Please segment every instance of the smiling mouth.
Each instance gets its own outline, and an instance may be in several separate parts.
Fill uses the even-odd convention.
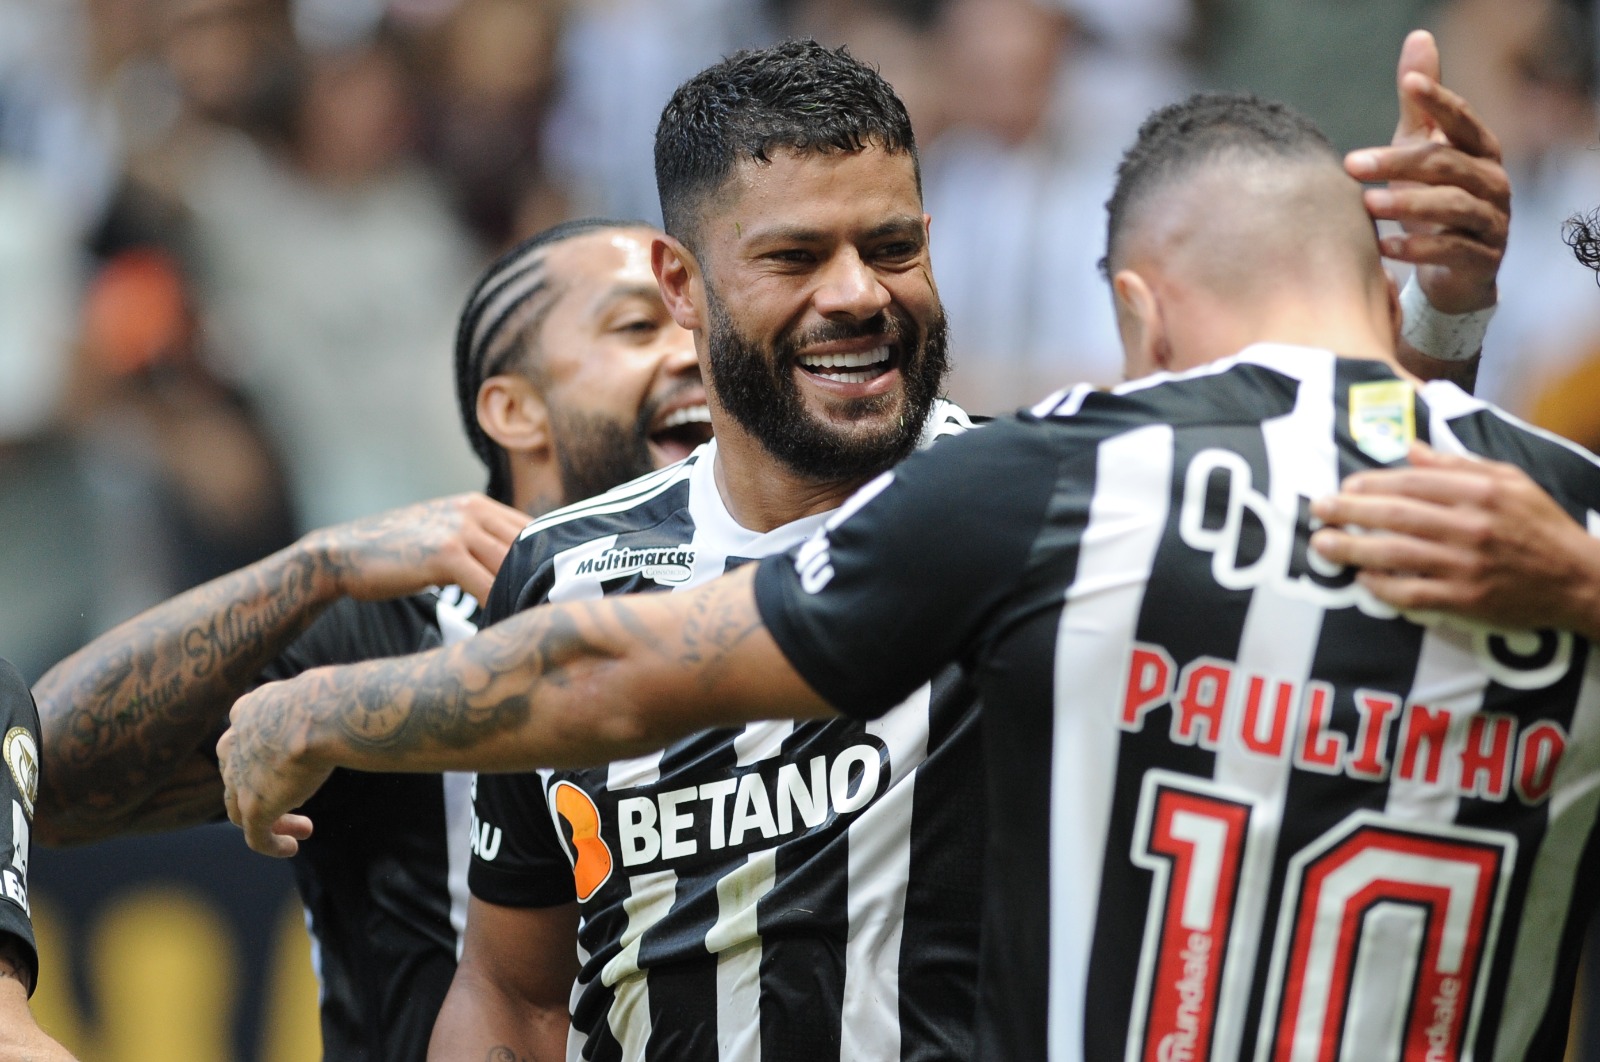
[[[812,375],[842,383],[866,383],[888,372],[892,366],[892,352],[888,344],[867,351],[852,353],[837,353],[800,356],[797,360],[802,369]]]
[[[712,438],[711,418],[708,407],[703,402],[677,408],[660,418],[648,432],[650,443],[679,457],[686,456],[693,449]]]

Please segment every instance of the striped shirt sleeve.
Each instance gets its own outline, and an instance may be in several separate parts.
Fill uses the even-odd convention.
[[[764,560],[756,578],[761,617],[788,658],[805,679],[842,713],[873,719],[900,702],[946,663],[966,659],[979,648],[973,641],[985,618],[1022,574],[1053,494],[1055,459],[1032,433],[1016,430],[1016,422],[1004,422],[943,442],[863,487],[813,538],[792,553]]]

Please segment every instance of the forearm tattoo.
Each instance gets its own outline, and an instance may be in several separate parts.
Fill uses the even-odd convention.
[[[319,578],[338,577],[329,556],[296,552],[279,563],[245,569],[203,585],[126,623],[52,669],[35,688],[45,734],[43,775],[49,781],[40,795],[45,816],[113,814],[165,784],[172,771],[215,735],[229,707],[259,671],[305,629],[321,609],[311,607]]]
[[[356,753],[381,750],[388,754],[469,747],[527,724],[537,710],[544,717],[572,717],[608,692],[607,668],[626,657],[630,667],[655,669],[658,674],[680,674],[709,695],[725,676],[730,657],[761,625],[751,594],[743,586],[693,594],[678,613],[646,615],[645,609],[660,602],[625,596],[537,609],[509,619],[456,646],[422,655],[306,674],[294,701],[310,710],[314,726],[336,729],[340,742]],[[264,727],[287,727],[289,713],[281,712]],[[288,741],[293,735],[283,731],[269,740]]]

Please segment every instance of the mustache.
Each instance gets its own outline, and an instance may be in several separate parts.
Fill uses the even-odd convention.
[[[880,336],[891,342],[901,342],[913,333],[912,326],[898,316],[884,310],[874,316],[860,322],[838,321],[828,321],[814,327],[801,334],[790,336],[784,344],[789,355],[805,347],[836,341]]]

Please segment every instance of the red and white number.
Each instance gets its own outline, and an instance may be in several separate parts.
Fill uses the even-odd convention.
[[[1396,824],[1373,811],[1355,813],[1289,859],[1255,1055],[1257,1062],[1333,1062],[1380,1057],[1405,1062],[1457,1062],[1474,1033],[1483,974],[1489,963],[1517,842],[1507,834],[1448,825]],[[1238,911],[1251,814],[1251,806],[1200,780],[1153,771],[1145,780],[1131,858],[1154,876],[1130,1029],[1128,1062],[1205,1062],[1212,1058],[1219,1014],[1244,1015],[1251,977],[1222,978]]]

